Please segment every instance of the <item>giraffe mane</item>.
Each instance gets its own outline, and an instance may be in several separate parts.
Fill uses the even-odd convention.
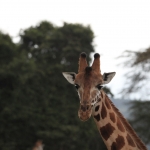
[[[107,95],[106,96],[106,97],[109,102],[116,113],[123,124],[126,129],[133,138],[135,141],[138,147],[142,148],[143,150],[147,150],[146,146],[144,144],[139,138],[135,132],[132,128],[131,126],[123,116],[120,112],[118,108],[116,108],[112,101],[109,99]]]

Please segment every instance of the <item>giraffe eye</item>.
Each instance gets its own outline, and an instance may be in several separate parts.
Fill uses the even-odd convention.
[[[77,84],[75,84],[75,88],[78,90],[80,86]]]
[[[102,87],[99,83],[96,87],[99,89],[97,90],[101,90],[103,86]]]

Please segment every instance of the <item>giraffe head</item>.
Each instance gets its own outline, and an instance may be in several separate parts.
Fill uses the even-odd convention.
[[[68,82],[74,85],[75,86],[79,96],[80,101],[80,105],[78,113],[79,118],[83,121],[84,121],[88,120],[91,116],[92,112],[92,108],[94,104],[98,102],[99,98],[100,91],[103,85],[109,83],[114,76],[115,74],[115,72],[105,73],[103,75],[101,74],[100,65],[100,56],[97,52],[94,56],[94,61],[91,67],[88,66],[86,59],[86,55],[85,53],[81,53],[79,60],[79,65],[78,74],[77,74],[73,72],[63,72],[64,77],[68,80]]]

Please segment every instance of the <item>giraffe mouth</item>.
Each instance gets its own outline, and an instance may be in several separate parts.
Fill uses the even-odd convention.
[[[92,111],[93,110],[83,111],[79,109],[78,114],[80,120],[82,121],[86,121],[91,117]]]

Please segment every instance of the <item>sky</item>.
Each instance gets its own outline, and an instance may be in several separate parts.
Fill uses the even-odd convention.
[[[25,29],[31,26],[34,26],[41,21],[46,20],[51,22],[57,26],[62,26],[63,22],[72,23],[78,23],[82,24],[86,26],[89,24],[95,35],[95,38],[93,44],[95,47],[95,51],[101,54],[101,69],[102,73],[107,72],[111,72],[115,71],[116,75],[109,85],[108,84],[117,99],[121,96],[119,93],[123,88],[125,83],[125,79],[124,74],[127,73],[127,69],[122,66],[117,66],[123,62],[121,59],[116,59],[116,57],[120,56],[124,50],[131,50],[135,51],[144,49],[150,46],[150,0],[41,0],[0,0],[0,30],[12,36],[14,41],[18,41],[17,35],[21,29]],[[132,96],[139,99],[140,95],[136,94]]]

